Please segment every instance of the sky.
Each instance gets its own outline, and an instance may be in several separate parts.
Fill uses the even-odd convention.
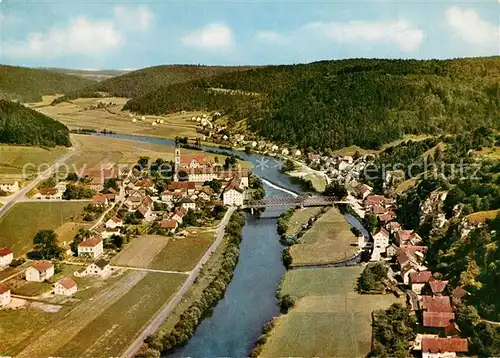
[[[357,58],[414,58],[421,59],[500,55],[500,0],[466,1],[413,1],[407,0],[315,1],[301,0],[285,1],[228,0],[214,1],[122,1],[0,0],[0,63],[33,67],[59,67],[83,69],[134,69],[163,64],[247,65],[302,63],[328,59]]]

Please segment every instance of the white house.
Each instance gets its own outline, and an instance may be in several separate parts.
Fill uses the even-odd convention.
[[[239,206],[243,205],[244,199],[244,191],[238,186],[233,185],[229,184],[225,189],[223,193],[223,199],[224,205],[233,206]]]
[[[0,267],[5,266],[9,266],[13,259],[13,252],[10,250],[6,248],[0,248]]]
[[[178,202],[179,205],[186,210],[193,209],[191,210],[195,210],[196,208],[196,204],[192,199],[184,197],[185,198],[181,198]]]
[[[374,243],[374,247],[383,248],[385,249],[389,244],[389,233],[383,228],[381,228],[373,237]]]
[[[59,295],[70,296],[74,295],[77,291],[77,286],[76,282],[72,279],[67,277],[63,277],[55,283],[54,288],[54,294]]]
[[[107,261],[103,259],[100,259],[90,264],[85,270],[81,270],[74,273],[77,277],[89,275],[90,276],[97,276],[104,277],[108,276],[111,272],[111,267],[109,261]]]
[[[37,261],[30,267],[26,271],[26,280],[34,282],[42,282],[51,278],[54,274],[54,265],[49,261]]]
[[[107,221],[105,225],[107,229],[108,228],[113,229],[123,227],[123,221],[119,218],[115,216],[114,216]]]
[[[19,181],[18,181],[14,179],[0,179],[0,190],[7,192],[15,193],[15,192],[19,191],[20,187],[19,186]]]
[[[78,246],[78,257],[84,257],[94,259],[102,255],[103,251],[103,239],[100,235],[96,235],[81,242]]]
[[[11,292],[9,288],[6,284],[2,283],[0,283],[0,307],[3,307],[7,305],[11,302]]]
[[[294,153],[295,156],[300,156],[301,155],[301,151],[297,149]]]

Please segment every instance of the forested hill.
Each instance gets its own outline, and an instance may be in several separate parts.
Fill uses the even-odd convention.
[[[65,93],[83,88],[94,83],[94,81],[75,76],[50,71],[42,69],[36,69],[4,65],[0,65],[0,99],[18,100],[25,102],[32,102],[41,100],[42,95],[60,94]]]
[[[355,144],[367,148],[377,148],[406,134],[432,133],[457,133],[481,126],[500,128],[500,57],[447,60],[381,60],[359,59],[317,62],[303,65],[273,66],[225,74],[211,78],[163,87],[128,102],[125,108],[142,113],[156,114],[195,109],[216,110],[240,119],[246,119],[251,129],[266,137],[279,142],[288,142],[303,148],[312,147],[317,149],[340,148]]]
[[[54,102],[57,103],[64,100],[68,100],[81,97],[96,97],[100,91],[114,96],[130,98],[140,96],[157,89],[162,86],[166,86],[174,84],[188,82],[206,77],[211,77],[234,71],[248,70],[250,67],[201,66],[191,65],[165,65],[150,67],[135,71],[119,76],[107,79],[86,88],[72,92]]]
[[[62,146],[71,146],[68,128],[61,123],[38,112],[26,107],[21,104],[5,100],[0,100],[0,143],[11,144],[49,147]]]

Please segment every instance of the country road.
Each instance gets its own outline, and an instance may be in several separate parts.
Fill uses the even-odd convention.
[[[48,169],[43,172],[38,174],[38,176],[27,185],[21,189],[17,192],[7,197],[3,207],[0,208],[0,218],[11,208],[18,202],[23,201],[26,195],[29,191],[33,189],[42,181],[48,178],[55,172],[58,167],[66,162],[71,157],[79,152],[80,148],[79,144],[73,141],[73,147],[64,155],[56,160]]]
[[[199,274],[202,267],[207,262],[214,251],[219,247],[223,240],[226,226],[228,223],[231,216],[235,212],[235,207],[230,207],[223,218],[215,235],[216,239],[205,253],[193,270],[189,274],[188,278],[176,294],[158,313],[147,325],[123,353],[121,357],[133,357],[141,347],[145,339],[150,335],[156,332],[178,304],[191,287]]]

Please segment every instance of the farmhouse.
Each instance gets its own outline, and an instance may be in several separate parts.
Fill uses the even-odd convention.
[[[87,268],[83,270],[77,271],[73,274],[78,277],[90,275],[88,276],[97,276],[104,277],[108,276],[111,272],[111,267],[109,261],[102,259],[100,259],[96,261],[91,263]]]
[[[467,339],[459,338],[451,338],[429,337],[423,337],[421,342],[422,352],[422,358],[441,358],[456,357],[456,353],[468,353],[468,343]]]
[[[0,248],[0,267],[5,266],[9,266],[13,259],[13,252],[10,250],[6,248]]]
[[[19,188],[19,183],[17,180],[13,179],[0,179],[0,190],[6,192],[14,193],[18,191],[19,191],[20,187]]]
[[[168,231],[169,232],[173,232],[177,229],[178,225],[178,222],[172,219],[165,219],[160,222],[160,228],[161,228]]]
[[[67,277],[64,277],[57,281],[54,286],[54,294],[58,295],[71,296],[77,292],[77,286],[76,282],[72,279]]]
[[[172,220],[174,220],[180,224],[182,224],[182,221],[187,212],[184,208],[183,209],[182,207],[175,210],[171,217]]]
[[[109,202],[107,197],[103,194],[97,194],[92,197],[91,205],[98,207],[103,207],[107,205],[108,205]]]
[[[7,305],[11,302],[11,292],[9,288],[6,284],[2,283],[0,283],[0,307],[3,307]]]
[[[92,237],[85,240],[78,245],[78,256],[88,258],[94,259],[102,255],[103,251],[103,238],[97,235]]]
[[[51,278],[54,274],[54,265],[49,261],[37,261],[30,267],[26,271],[26,280],[33,282],[42,282]]]
[[[114,216],[107,221],[105,225],[107,229],[108,228],[113,229],[123,227],[123,221],[119,218],[115,216]]]

